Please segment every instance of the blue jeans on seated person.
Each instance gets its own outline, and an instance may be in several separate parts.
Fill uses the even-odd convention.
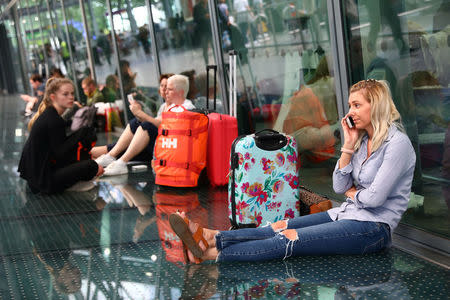
[[[133,161],[141,161],[150,162],[153,158],[153,151],[157,135],[158,135],[158,128],[150,122],[141,122],[134,118],[129,121],[129,125],[132,133],[135,134],[139,126],[147,132],[150,138],[149,143],[146,148],[137,155],[131,159]],[[107,151],[109,152],[114,147],[116,143],[112,143],[107,145]],[[122,152],[119,157],[123,155]]]
[[[276,259],[283,259],[293,256],[347,254],[361,254],[377,252],[389,246],[391,242],[390,230],[388,224],[367,221],[345,220],[333,221],[325,211],[288,220],[288,229],[296,229],[299,239],[291,240],[279,233],[274,231],[270,225],[257,228],[250,228],[231,231],[221,231],[216,236],[216,247],[219,253],[216,261],[258,261]]]

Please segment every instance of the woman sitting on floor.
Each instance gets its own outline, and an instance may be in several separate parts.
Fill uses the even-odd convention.
[[[286,258],[291,256],[345,254],[363,254],[379,251],[390,246],[391,236],[408,204],[416,159],[414,150],[400,123],[400,116],[393,102],[387,82],[370,79],[355,83],[350,90],[348,113],[340,123],[343,128],[345,141],[341,150],[342,154],[336,165],[333,175],[333,187],[336,193],[344,193],[347,198],[341,206],[324,212],[276,222],[269,226],[231,231],[221,231],[201,228],[197,223],[189,222],[184,213],[172,214],[169,219],[173,229],[189,250],[187,253],[190,261],[210,260],[223,261],[254,261]],[[346,117],[352,117],[356,125],[350,129],[346,122]]]
[[[91,145],[92,140],[95,140],[95,132],[90,132],[88,128],[83,129],[70,136],[66,136],[65,128],[65,122],[61,117],[62,113],[68,108],[72,107],[74,103],[74,87],[72,81],[62,78],[48,79],[43,99],[37,112],[29,123],[30,134],[24,146],[18,169],[20,176],[26,180],[31,190],[36,193],[41,192],[49,194],[60,192],[69,189],[76,191],[87,191],[95,186],[90,180],[103,173],[103,168],[92,160],[77,161],[77,151],[79,144],[86,145]]]
[[[130,111],[134,114],[135,118],[131,120],[117,142],[113,145],[94,147],[92,150],[92,154],[97,163],[105,167],[105,176],[119,175],[128,173],[127,162],[133,160],[137,160],[150,162],[153,157],[153,150],[155,141],[158,134],[158,128],[162,120],[162,113],[166,111],[175,105],[181,105],[188,110],[196,108],[191,101],[185,98],[189,88],[189,82],[186,76],[169,74],[163,74],[160,78],[160,88],[159,93],[166,101],[160,108],[156,117],[148,116],[142,109],[140,104],[136,102],[130,104]],[[168,89],[169,81],[176,91],[168,94]]]

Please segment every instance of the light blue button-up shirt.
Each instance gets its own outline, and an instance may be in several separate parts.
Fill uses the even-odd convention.
[[[363,137],[360,149],[354,153],[349,164],[339,170],[339,161],[337,162],[333,176],[333,187],[335,192],[343,194],[354,185],[357,190],[353,201],[349,196],[341,206],[328,210],[328,214],[333,220],[350,219],[354,220],[380,222],[388,224],[392,233],[398,224],[402,215],[407,208],[411,190],[416,158],[415,153],[409,138],[394,125],[389,128],[387,140],[367,159],[367,150],[368,136]]]

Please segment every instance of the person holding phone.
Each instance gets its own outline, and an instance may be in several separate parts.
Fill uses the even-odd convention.
[[[358,82],[351,87],[349,99],[349,112],[341,121],[344,133],[344,141],[339,159],[333,173],[333,187],[336,193],[346,194],[346,199],[340,206],[324,212],[279,221],[264,227],[224,231],[203,228],[199,225],[186,219],[184,212],[173,214],[169,217],[172,228],[186,246],[188,259],[197,263],[201,260],[232,261],[254,261],[285,258],[304,255],[361,254],[377,252],[390,246],[392,234],[408,205],[416,158],[412,145],[401,124],[400,115],[395,106],[387,82],[370,79]],[[354,120],[354,125],[351,129],[345,120],[350,117]]]
[[[182,75],[164,74],[160,78],[160,86],[159,93],[166,101],[160,108],[156,117],[150,116],[144,112],[140,103],[134,100],[131,94],[129,95],[130,109],[135,117],[129,123],[120,137],[117,143],[106,146],[93,147],[92,154],[97,163],[105,167],[105,171],[103,175],[108,176],[126,174],[128,173],[127,163],[132,160],[151,162],[153,155],[153,150],[155,141],[158,134],[158,127],[160,126],[162,118],[162,113],[177,105],[182,105],[185,109],[190,110],[195,108],[191,101],[186,99],[189,88],[189,82],[187,77]]]

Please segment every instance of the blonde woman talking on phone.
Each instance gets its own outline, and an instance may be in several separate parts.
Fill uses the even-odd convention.
[[[351,87],[348,103],[350,112],[340,121],[344,132],[344,141],[342,145],[340,157],[333,173],[333,187],[336,193],[345,194],[346,200],[340,206],[327,211],[286,220],[282,220],[264,227],[226,231],[221,231],[203,228],[197,224],[189,221],[183,212],[171,215],[169,219],[174,230],[186,246],[189,260],[197,262],[202,260],[231,261],[253,261],[275,259],[306,255],[359,254],[377,252],[390,246],[392,233],[397,226],[408,204],[416,158],[414,150],[400,122],[400,115],[395,106],[387,82],[370,79],[358,82]],[[354,125],[351,129],[347,123],[348,116],[353,119]]]

